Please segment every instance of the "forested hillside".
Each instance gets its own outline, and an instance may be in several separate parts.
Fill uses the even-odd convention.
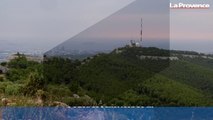
[[[135,105],[144,106],[209,106],[213,105],[213,60],[200,57],[193,58],[187,57],[181,57],[177,59],[170,60],[170,55],[174,54],[180,57],[183,51],[172,51],[155,48],[127,47],[123,47],[106,54],[100,54],[81,60],[74,60],[56,57],[47,58],[41,63],[27,61],[23,55],[5,64],[10,70],[5,74],[0,83],[1,96],[9,99],[13,99],[17,104],[15,105],[39,105],[36,101],[41,99],[43,103],[42,105],[49,106],[53,105],[57,101],[65,103],[71,106],[86,105],[98,105],[137,106]],[[185,52],[184,54],[193,55],[199,55],[197,52]],[[150,57],[141,60],[141,56],[148,56]],[[18,102],[17,99],[23,100]]]

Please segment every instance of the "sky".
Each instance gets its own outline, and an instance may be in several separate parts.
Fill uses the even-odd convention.
[[[20,49],[39,50],[46,51],[71,38],[96,24],[100,21],[107,18],[117,11],[121,10],[121,9],[135,1],[136,0],[91,0],[87,1],[83,0],[0,0],[0,50],[12,49],[22,50]],[[203,52],[213,52],[212,45],[213,47],[213,35],[212,37],[213,30],[211,26],[213,26],[213,11],[212,7],[208,10],[170,10],[170,45],[171,49],[193,50]],[[149,31],[153,31],[155,30],[147,27],[146,32],[147,39],[151,37],[160,37],[160,34],[151,35]],[[175,0],[171,0],[171,2],[189,2],[198,3],[202,0]],[[124,34],[127,36],[115,34],[120,37],[138,38],[137,34]],[[201,1],[205,3],[209,3],[212,5],[213,0],[203,0]],[[144,6],[144,16],[146,9],[150,12],[150,8]],[[155,8],[159,4],[153,4]],[[131,24],[126,24],[131,26]],[[112,32],[111,34],[116,33]],[[135,29],[138,30],[139,28]]]
[[[180,3],[178,2],[187,3],[201,3],[210,4],[210,9],[198,10],[188,10],[190,9],[182,10],[177,9],[179,10],[173,9],[175,10],[170,10],[170,43],[171,43],[170,47],[173,49],[192,50],[196,51],[209,53],[209,52],[213,53],[213,21],[213,1],[211,0],[171,0],[171,3]]]
[[[91,0],[87,1],[83,0],[0,0],[0,50],[13,49],[10,47],[21,49],[32,49],[38,50],[40,49],[46,51],[52,48],[62,42],[70,38],[101,20],[117,11],[134,1],[132,0]]]
[[[75,51],[86,52],[90,51],[96,52],[101,51],[101,52],[105,51],[109,51],[119,47],[125,46],[126,44],[130,44],[130,40],[134,40],[138,42],[140,38],[141,24],[141,17],[143,24],[143,39],[142,46],[148,47],[157,47],[169,49],[169,35],[170,37],[169,30],[169,9],[168,7],[169,1],[163,1],[165,2],[153,0],[145,1],[147,0],[137,0],[106,18],[94,25],[84,31],[73,37],[64,42],[51,51],[51,52],[60,50],[61,47],[67,51]]]

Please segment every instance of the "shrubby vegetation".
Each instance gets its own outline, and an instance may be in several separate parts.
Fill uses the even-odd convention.
[[[81,64],[80,61],[77,60],[73,61],[68,59],[58,58],[51,58],[46,61],[45,61],[43,65],[44,65],[44,73],[43,71],[44,76],[48,83],[63,84],[68,84],[72,81],[75,80],[76,68]]]
[[[24,85],[21,90],[24,95],[35,95],[35,93],[39,90],[41,90],[45,88],[45,81],[42,74],[34,73],[30,73],[29,78],[28,78],[26,83]]]
[[[19,54],[18,57],[8,63],[1,63],[2,65],[7,66],[9,70],[0,80],[0,95],[4,97],[17,97],[12,99],[21,99],[17,105],[24,105],[23,101],[27,105],[36,106],[35,98],[45,99],[45,105],[51,105],[51,102],[56,101],[63,102],[71,106],[109,105],[126,106],[208,106],[213,105],[213,79],[212,60],[207,61],[198,59],[182,59],[178,61],[160,60],[154,60],[146,59],[142,60],[137,56],[146,55],[169,56],[170,52],[171,51],[154,48],[118,48],[122,52],[118,54],[114,51],[108,54],[100,54],[81,60],[82,61],[55,57],[51,58],[46,58],[43,63],[28,61],[24,55]],[[186,54],[197,54],[193,52],[183,52]],[[174,51],[172,52],[179,53],[178,51]]]

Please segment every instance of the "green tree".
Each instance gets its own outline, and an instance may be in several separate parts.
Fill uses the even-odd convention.
[[[43,90],[45,86],[45,82],[43,76],[44,75],[39,74],[36,72],[32,73],[29,75],[28,81],[24,86],[22,89],[23,94],[26,95],[35,95],[35,93],[39,90]]]
[[[6,66],[7,64],[7,62],[2,62],[0,65],[2,66]]]

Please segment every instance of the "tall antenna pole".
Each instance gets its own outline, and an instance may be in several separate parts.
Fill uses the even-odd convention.
[[[141,47],[142,45],[142,41],[143,29],[143,19],[141,17],[141,29],[140,33],[141,37],[140,35]]]

